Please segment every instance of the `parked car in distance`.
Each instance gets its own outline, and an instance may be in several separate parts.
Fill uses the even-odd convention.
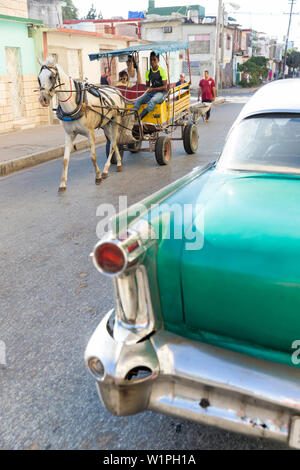
[[[94,377],[102,400],[108,410],[119,416],[150,410],[251,435],[274,439],[300,449],[300,169],[300,80],[283,80],[263,86],[248,102],[230,130],[220,159],[192,172],[122,213],[112,223],[112,231],[95,246],[93,258],[95,265],[100,272],[113,278],[116,292],[116,307],[107,313],[90,339],[85,355],[86,364]]]

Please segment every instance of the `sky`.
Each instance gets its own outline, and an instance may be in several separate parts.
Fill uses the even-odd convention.
[[[237,18],[237,23],[246,28],[252,28],[273,37],[277,37],[279,41],[282,41],[283,37],[287,32],[289,15],[284,13],[289,13],[290,9],[289,0],[231,0],[236,5],[240,5],[240,9],[235,11],[230,5],[230,1],[224,0],[226,8],[231,17]],[[147,10],[148,4],[148,0],[110,0],[106,2],[102,0],[73,0],[73,2],[78,9],[81,17],[85,15],[93,2],[98,14],[100,10],[105,18],[110,18],[117,16],[128,17],[128,10],[137,11]],[[208,16],[217,14],[218,0],[156,0],[155,4],[157,7],[195,4],[199,4],[204,7]],[[297,0],[294,8],[294,12],[299,14],[293,16],[290,34],[290,40],[295,41],[295,45],[300,49],[300,0]]]

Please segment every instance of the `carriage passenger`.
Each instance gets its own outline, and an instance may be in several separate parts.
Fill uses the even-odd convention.
[[[132,55],[128,55],[127,62],[126,60],[127,67],[128,79],[130,88],[136,85],[138,85],[142,83],[141,76],[138,65]]]
[[[104,74],[101,75],[100,82],[101,85],[110,85],[111,83],[110,75],[110,71],[108,67],[106,67],[105,70]]]
[[[159,66],[159,54],[153,51],[152,51],[150,55],[150,63],[151,67],[146,73],[146,86],[149,87],[146,94],[135,101],[134,108],[137,112],[143,104],[147,104],[147,106],[140,115],[140,119],[143,119],[149,112],[153,111],[155,105],[163,102],[166,96],[167,92],[167,73],[165,69]]]
[[[117,86],[124,86],[128,87],[130,86],[128,76],[128,74],[126,70],[122,70],[119,74],[119,83],[118,81]]]
[[[185,79],[185,75],[186,74],[182,73],[181,72],[180,77],[178,82],[176,82],[176,87],[185,84],[183,83],[187,83]]]

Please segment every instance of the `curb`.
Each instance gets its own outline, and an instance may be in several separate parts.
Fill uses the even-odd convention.
[[[36,153],[15,159],[0,163],[0,177],[6,176],[17,171],[32,167],[37,165],[43,163],[62,157],[64,154],[64,150],[65,146],[54,147],[56,148],[51,148],[45,151]],[[76,149],[75,151],[79,151],[84,150],[90,147],[88,140],[84,139],[75,143]],[[99,136],[95,140],[97,146],[106,142],[105,136]],[[71,153],[74,153],[73,149]]]

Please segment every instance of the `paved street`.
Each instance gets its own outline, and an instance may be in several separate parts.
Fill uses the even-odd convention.
[[[171,165],[164,167],[158,167],[153,154],[124,154],[124,173],[117,173],[115,166],[111,167],[109,178],[98,186],[94,185],[94,170],[87,152],[76,153],[71,157],[67,192],[62,196],[57,195],[63,161],[57,160],[0,179],[1,216],[0,235],[0,303],[1,307],[0,340],[6,342],[7,366],[0,366],[0,449],[238,449],[277,449],[280,445],[260,439],[254,439],[150,412],[125,418],[116,418],[107,412],[98,399],[94,382],[84,365],[83,356],[85,347],[94,329],[114,303],[112,281],[99,275],[93,266],[89,254],[97,240],[96,231],[97,220],[96,211],[99,204],[107,202],[117,205],[119,195],[127,195],[130,204],[135,202],[182,176],[197,165],[203,165],[219,156],[228,130],[248,97],[229,97],[229,103],[213,108],[211,122],[199,125],[199,148],[197,156],[185,155],[181,141],[174,146]],[[104,165],[104,147],[98,147],[97,152],[101,169]]]

